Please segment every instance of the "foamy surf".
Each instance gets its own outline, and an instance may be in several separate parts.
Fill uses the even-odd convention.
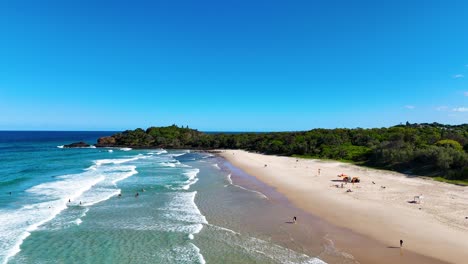
[[[168,153],[167,150],[163,149],[160,150],[147,153],[153,155],[159,155]]]
[[[181,189],[187,190],[189,189],[191,185],[195,184],[198,180],[196,177],[200,171],[199,169],[195,168],[196,169],[191,169],[183,173],[183,175],[187,176],[188,179],[185,181],[185,185],[181,187],[183,188]]]
[[[109,199],[114,196],[118,195],[121,190],[116,187],[116,183],[138,173],[136,170],[136,166],[116,166],[108,169],[102,170],[106,175],[105,179],[94,185],[92,190],[85,192],[80,196],[75,199],[80,201],[82,206],[91,206]]]
[[[94,149],[97,147],[93,145],[91,145],[87,147],[73,147],[75,148],[86,149],[86,148],[90,149]],[[64,147],[64,145],[58,145],[57,148],[63,149]]]
[[[217,236],[215,240],[223,241],[231,246],[242,249],[245,254],[256,257],[260,256],[268,262],[291,264],[327,264],[318,257],[312,257],[278,245],[267,241],[246,235],[240,233],[227,228],[222,227],[210,224],[207,224],[207,228],[211,229],[215,232],[209,232]]]
[[[226,179],[229,183],[229,185],[224,185],[224,187],[231,186],[233,186],[242,189],[246,191],[255,193],[256,194],[260,197],[264,199],[269,199],[266,195],[258,191],[246,188],[236,184],[234,184],[231,177],[232,177],[232,174],[228,174]]]
[[[234,185],[233,184],[232,177],[231,179],[232,174],[228,174],[227,179],[230,185]]]
[[[204,215],[200,211],[195,202],[196,191],[194,192],[179,192],[172,194],[172,197],[166,206],[160,209],[163,213],[164,219],[171,223],[172,231],[179,232],[188,233],[188,239],[193,240],[195,235],[199,233],[203,229],[203,225],[208,223]],[[195,251],[198,256],[198,261],[201,263],[205,263],[204,256],[200,253],[200,249],[193,244],[189,243],[194,247]]]
[[[131,148],[120,148],[121,151],[130,151],[133,149]]]
[[[25,206],[19,210],[11,211],[0,211],[0,241],[4,242],[0,246],[0,257],[4,257],[2,263],[6,264],[10,258],[20,252],[20,247],[22,243],[33,231],[37,230],[39,226],[51,220],[63,210],[66,208],[61,201],[54,201],[56,202],[41,203]]]
[[[91,166],[85,170],[94,170],[103,165],[110,164],[120,164],[138,160],[141,159],[146,158],[148,157],[142,154],[139,154],[131,158],[121,159],[102,159],[94,161],[95,165]]]
[[[327,234],[322,238],[328,243],[325,243],[324,247],[324,251],[322,254],[338,256],[345,257],[343,258],[347,259],[347,264],[348,262],[350,263],[359,264],[359,262],[354,259],[354,256],[346,252],[341,251],[336,248],[334,241],[330,238],[328,234]]]
[[[121,191],[115,186],[116,182],[120,181],[137,173],[135,166],[115,165],[135,160],[141,157],[136,157],[128,159],[97,160],[91,169],[86,170],[82,173],[66,175],[55,177],[55,181],[39,184],[30,188],[25,191],[35,203],[26,205],[16,210],[10,210],[6,209],[0,210],[0,253],[0,260],[3,259],[2,263],[6,263],[14,256],[20,252],[20,247],[23,242],[30,234],[41,226],[53,219],[63,211],[70,205],[78,205],[81,200],[81,206],[90,206],[108,199]],[[84,211],[83,215],[73,221],[77,225],[81,225],[83,216],[88,212]]]
[[[159,163],[160,166],[165,167],[176,167],[176,164],[175,163],[167,162],[163,162]]]

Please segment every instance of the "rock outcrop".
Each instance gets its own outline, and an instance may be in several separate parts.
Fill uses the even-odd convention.
[[[64,145],[64,148],[81,148],[90,147],[91,145],[84,142],[74,142],[76,143],[67,144],[69,145]]]
[[[115,138],[111,136],[106,136],[108,137],[103,137],[99,138],[96,146],[100,147],[113,146],[117,143],[116,142]]]

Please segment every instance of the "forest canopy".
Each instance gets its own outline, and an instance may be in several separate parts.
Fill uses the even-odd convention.
[[[441,176],[447,179],[456,180],[468,180],[468,124],[460,125],[445,125],[436,123],[414,124],[408,123],[387,128],[357,129],[314,129],[309,131],[293,132],[245,133],[204,133],[194,129],[174,125],[166,127],[151,127],[145,130],[141,129],[129,130],[99,139],[97,146],[106,147],[162,148],[175,149],[199,149],[203,150],[218,149],[241,149],[268,154],[348,161],[362,165],[399,171],[407,173],[431,176]]]

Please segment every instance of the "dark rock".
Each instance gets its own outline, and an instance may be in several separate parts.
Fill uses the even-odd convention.
[[[97,146],[112,146],[116,144],[116,141],[114,137],[108,136],[106,137],[102,137],[98,139]]]
[[[76,143],[67,144],[69,145],[64,145],[64,148],[79,148],[90,147],[91,145],[84,142],[74,142]]]

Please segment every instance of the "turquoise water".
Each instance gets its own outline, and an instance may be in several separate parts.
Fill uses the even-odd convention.
[[[112,133],[98,132],[0,132],[0,263],[237,263],[322,263],[319,259],[288,249],[255,234],[243,227],[242,220],[250,211],[242,211],[266,204],[266,196],[232,184],[229,171],[220,168],[222,161],[206,153],[192,153],[187,150],[137,150],[122,148],[101,148],[63,149],[62,145],[81,140],[94,143],[98,137]]]

